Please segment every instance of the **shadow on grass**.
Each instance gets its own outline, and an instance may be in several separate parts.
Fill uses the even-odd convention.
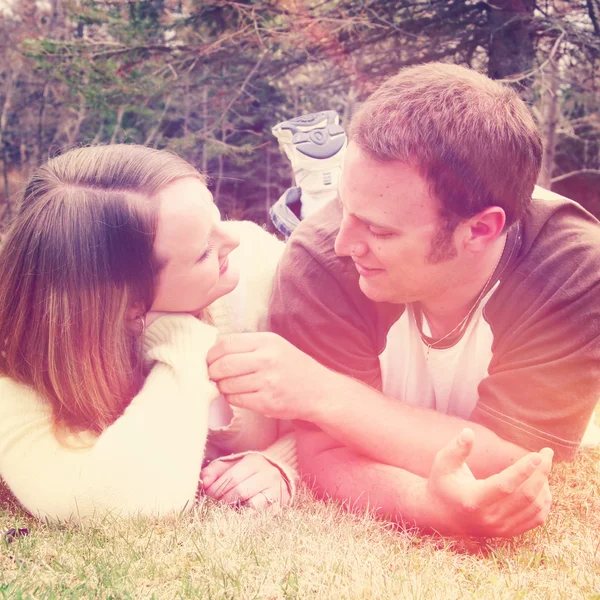
[[[17,516],[30,517],[22,508],[4,481],[0,477],[0,512],[5,512],[11,515]]]

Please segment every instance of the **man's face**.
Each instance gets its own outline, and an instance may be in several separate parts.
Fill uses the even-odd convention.
[[[335,244],[335,250],[338,255],[351,257],[360,276],[359,285],[365,295],[375,301],[400,303],[433,300],[442,296],[449,287],[457,285],[458,267],[460,259],[456,244],[457,235],[444,227],[438,201],[430,196],[428,183],[415,168],[397,161],[379,162],[352,142],[347,149],[339,187],[339,195],[343,213],[342,223]]]

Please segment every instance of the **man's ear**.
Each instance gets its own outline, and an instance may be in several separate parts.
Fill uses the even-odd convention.
[[[485,209],[467,220],[465,224],[468,227],[464,242],[465,249],[475,252],[480,252],[486,248],[496,240],[503,233],[506,217],[504,210],[496,205]]]

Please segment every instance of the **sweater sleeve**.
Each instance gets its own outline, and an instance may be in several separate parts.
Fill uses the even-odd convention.
[[[4,386],[0,408],[0,473],[24,507],[37,516],[61,520],[82,519],[96,513],[129,514],[157,514],[183,509],[194,501],[206,441],[209,404],[219,393],[208,378],[205,358],[216,337],[215,329],[189,315],[169,315],[160,318],[147,329],[145,339],[145,358],[155,362],[142,388],[121,416],[98,436],[71,436],[71,440],[58,440],[53,426],[51,408],[30,388],[6,379],[0,382]]]

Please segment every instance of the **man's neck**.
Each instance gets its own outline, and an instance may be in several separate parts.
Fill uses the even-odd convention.
[[[469,265],[465,272],[469,276],[463,278],[459,285],[451,285],[438,297],[429,301],[421,303],[421,307],[431,330],[431,336],[437,338],[447,335],[460,325],[463,320],[470,315],[472,311],[483,297],[497,267],[500,262],[506,241],[506,233],[494,242],[487,253],[475,264]]]

